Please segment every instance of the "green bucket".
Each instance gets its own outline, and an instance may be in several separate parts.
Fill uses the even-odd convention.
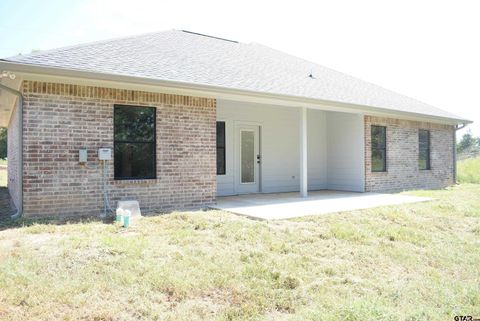
[[[126,229],[127,228],[129,227],[130,220],[130,216],[123,216],[123,225]]]

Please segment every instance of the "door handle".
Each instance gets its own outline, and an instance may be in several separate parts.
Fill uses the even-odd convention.
[[[261,158],[259,154],[257,154],[257,164],[260,164],[260,160]]]

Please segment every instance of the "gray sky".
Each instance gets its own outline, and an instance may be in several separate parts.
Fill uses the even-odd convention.
[[[375,0],[297,1],[225,1],[193,1],[105,0],[67,1],[1,0],[0,5],[2,16],[0,23],[0,57],[29,52],[33,49],[46,49],[121,36],[170,29],[183,29],[245,42],[257,42],[321,64],[409,96],[477,122],[469,127],[475,135],[480,136],[480,43],[479,39],[480,25],[480,4],[478,0],[436,1],[425,0],[379,1]]]

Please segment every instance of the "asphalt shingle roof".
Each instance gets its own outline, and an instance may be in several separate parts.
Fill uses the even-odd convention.
[[[462,118],[419,101],[325,67],[255,43],[240,43],[178,30],[167,31],[91,43],[16,56],[4,59],[4,61],[74,70],[78,70],[117,75],[133,76],[156,80],[173,81],[215,86],[266,93],[278,94],[382,108],[389,110],[422,114],[430,116],[458,119]],[[309,77],[310,72],[314,78]]]

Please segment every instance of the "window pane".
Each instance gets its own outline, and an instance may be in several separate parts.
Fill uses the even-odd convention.
[[[419,169],[424,170],[429,169],[430,167],[430,134],[428,130],[419,130]]]
[[[419,169],[429,169],[429,150],[427,149],[423,150],[419,150]]]
[[[153,142],[155,138],[155,108],[151,107],[117,106],[114,108],[114,139],[117,141],[142,142]]]
[[[429,147],[429,136],[428,132],[424,131],[420,131],[419,134],[419,147],[422,149],[428,149]]]
[[[427,142],[429,137],[429,131],[427,130],[419,130],[419,135],[420,141],[422,141]]]
[[[419,149],[422,150],[427,150],[429,147],[428,140],[420,140],[419,143]]]
[[[155,143],[115,143],[114,157],[115,161],[114,168],[116,178],[155,178]]]
[[[372,163],[372,171],[385,171],[386,169],[386,155],[385,150],[372,150],[372,159],[371,157]]]
[[[374,172],[386,171],[386,127],[382,126],[375,126],[371,125],[371,162],[372,166],[371,170]]]
[[[254,183],[254,178],[255,156],[254,135],[255,135],[253,131],[241,131],[241,183]]]
[[[217,122],[216,128],[217,140],[216,138],[217,147],[225,147],[225,122]]]
[[[217,175],[224,175],[225,173],[225,149],[223,148],[217,148]]]
[[[225,173],[225,122],[217,122],[216,125],[216,135],[217,157],[217,175],[224,175]]]
[[[386,128],[381,126],[372,126],[371,129],[371,140],[372,148],[376,148],[383,149],[386,147]]]
[[[428,169],[428,167],[427,154],[426,156],[427,151],[421,151],[419,157],[419,169]]]

